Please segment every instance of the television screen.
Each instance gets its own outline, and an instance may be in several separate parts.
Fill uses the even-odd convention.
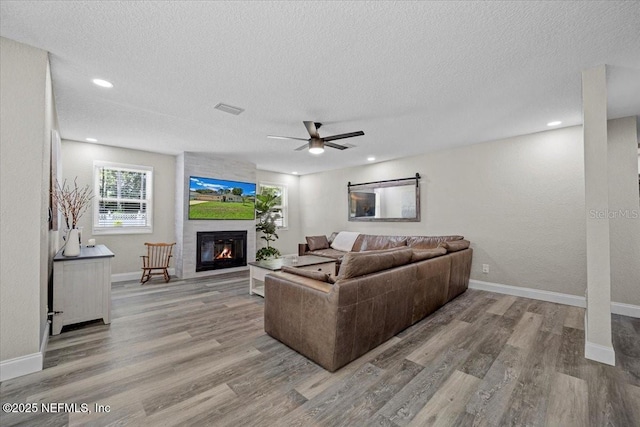
[[[189,184],[189,219],[218,220],[255,220],[255,202],[256,184],[191,176]]]

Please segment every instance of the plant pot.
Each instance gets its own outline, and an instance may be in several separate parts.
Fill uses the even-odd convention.
[[[70,257],[75,256],[80,256],[79,230],[75,228],[69,230],[67,235],[66,242],[63,253],[64,256]]]

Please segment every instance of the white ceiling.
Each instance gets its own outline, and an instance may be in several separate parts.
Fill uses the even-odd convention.
[[[220,2],[4,1],[0,3],[0,35],[49,51],[62,138],[82,141],[93,136],[103,144],[174,154],[184,151],[211,152],[222,157],[251,161],[264,170],[307,173],[367,163],[366,156],[373,155],[380,161],[440,149],[547,130],[546,122],[562,119],[564,126],[581,124],[581,70],[605,63],[609,65],[609,118],[640,115],[640,2]],[[366,136],[340,141],[357,147],[341,152],[329,148],[320,156],[294,151],[300,141],[268,140],[266,134],[308,137],[302,120],[322,121],[321,136],[363,130]],[[247,110],[237,117],[213,109],[221,101]],[[115,86],[111,91],[94,86],[90,80],[96,76],[111,81]]]

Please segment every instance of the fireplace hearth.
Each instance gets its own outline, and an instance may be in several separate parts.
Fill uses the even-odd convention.
[[[247,231],[215,231],[211,232],[197,232],[197,247],[196,272],[221,269],[245,266],[247,265],[246,251],[247,243]]]

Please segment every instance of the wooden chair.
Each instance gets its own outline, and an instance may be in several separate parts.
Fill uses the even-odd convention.
[[[170,280],[168,270],[173,247],[177,243],[145,243],[148,252],[147,255],[141,256],[143,263],[143,273],[140,281],[143,285],[150,279],[152,275],[163,275],[166,283]]]

